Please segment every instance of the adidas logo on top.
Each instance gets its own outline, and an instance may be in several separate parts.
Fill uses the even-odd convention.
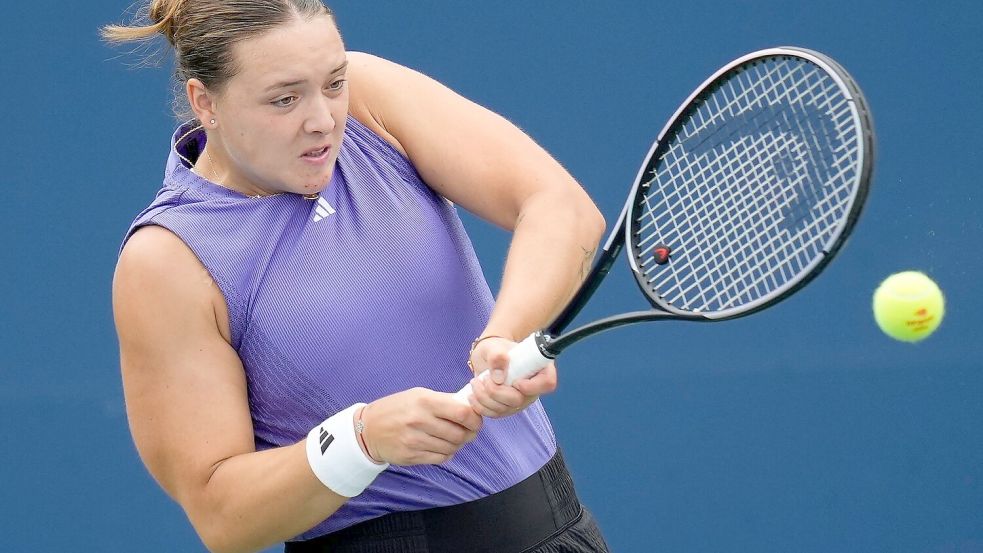
[[[327,217],[335,213],[335,209],[322,197],[318,197],[315,209],[315,214],[313,218],[313,222],[318,222]]]

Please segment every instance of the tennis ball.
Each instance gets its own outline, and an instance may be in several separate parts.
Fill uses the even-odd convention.
[[[931,335],[940,324],[944,315],[944,297],[936,283],[923,273],[916,271],[906,271],[891,275],[880,284],[873,296],[873,309],[875,320],[883,332],[894,339],[907,342],[917,342]]]

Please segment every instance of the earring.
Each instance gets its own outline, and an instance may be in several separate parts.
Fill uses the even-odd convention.
[[[210,125],[214,125],[216,124],[216,120],[214,118],[210,119]]]

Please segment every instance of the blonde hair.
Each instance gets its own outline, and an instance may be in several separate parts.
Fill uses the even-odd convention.
[[[208,89],[220,92],[224,86],[238,71],[233,53],[235,44],[260,35],[276,27],[299,17],[309,19],[321,15],[333,16],[333,12],[320,0],[151,0],[138,11],[132,25],[106,25],[101,30],[102,38],[112,44],[131,42],[149,42],[159,35],[164,37],[174,50],[176,64],[175,79],[177,92],[191,77],[200,80]],[[191,114],[183,95],[175,92],[175,112],[181,119],[189,119]]]

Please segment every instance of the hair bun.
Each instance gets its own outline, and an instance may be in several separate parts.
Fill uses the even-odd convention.
[[[175,44],[175,33],[178,26],[176,22],[180,14],[181,5],[183,4],[183,0],[154,0],[149,4],[148,15],[149,19],[153,24],[157,32],[165,37],[173,47]]]

